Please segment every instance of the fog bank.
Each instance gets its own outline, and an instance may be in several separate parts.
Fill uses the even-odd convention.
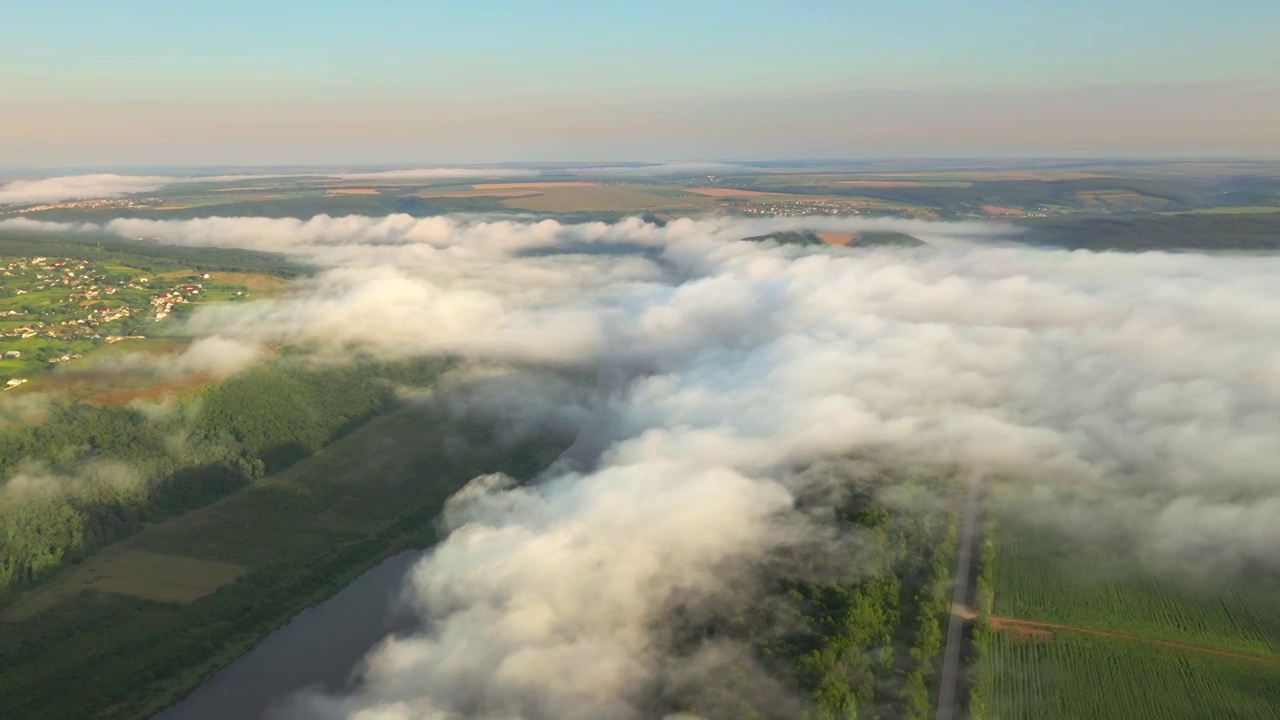
[[[366,658],[361,688],[350,696],[306,696],[297,710],[307,718],[644,718],[651,688],[709,671],[728,650],[712,642],[674,656],[660,629],[666,613],[713,598],[754,565],[782,550],[832,540],[822,520],[797,508],[797,495],[856,478],[859,458],[919,468],[951,468],[958,478],[978,472],[1012,488],[1027,517],[1080,532],[1122,535],[1142,562],[1226,574],[1247,566],[1280,571],[1280,305],[1280,258],[1073,252],[1007,246],[999,226],[860,219],[682,220],[661,226],[632,219],[613,224],[320,216],[307,221],[228,217],[186,221],[117,220],[103,230],[193,245],[225,245],[289,253],[325,268],[281,298],[206,308],[189,319],[189,329],[252,357],[254,347],[287,342],[329,355],[351,348],[394,356],[450,353],[476,361],[580,368],[603,378],[589,410],[561,388],[513,387],[509,405],[571,403],[575,418],[590,411],[593,443],[587,460],[526,487],[497,476],[480,478],[449,507],[450,534],[413,572],[410,593],[423,622],[419,633],[389,639]],[[798,228],[838,231],[900,229],[932,243],[924,248],[810,248],[740,241],[745,237]],[[516,421],[524,415],[491,395],[483,401]],[[572,252],[588,244],[609,252]]]

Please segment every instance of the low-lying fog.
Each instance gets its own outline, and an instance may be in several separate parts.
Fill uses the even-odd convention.
[[[253,362],[261,347],[289,343],[336,355],[353,345],[393,358],[448,353],[483,363],[581,367],[609,377],[593,411],[590,457],[529,487],[483,477],[453,501],[445,520],[454,531],[412,571],[409,585],[423,629],[381,644],[364,660],[361,689],[347,696],[311,695],[299,701],[306,717],[626,719],[641,716],[646,688],[663,678],[706,671],[712,647],[673,650],[656,629],[664,613],[714,598],[739,568],[828,532],[819,515],[798,511],[793,501],[802,484],[843,482],[839,464],[854,456],[913,467],[947,467],[1008,482],[1003,501],[1028,519],[1085,534],[1121,537],[1137,561],[1191,575],[1221,577],[1247,567],[1280,568],[1280,257],[1070,252],[1013,245],[1000,226],[864,220],[682,220],[659,226],[632,219],[614,224],[321,216],[311,220],[224,218],[184,221],[117,220],[105,230],[174,244],[221,245],[284,252],[321,268],[281,298],[204,308],[190,317],[188,328],[237,364]],[[849,249],[742,242],[741,238],[800,227],[828,231],[899,230],[928,241],[931,247]],[[497,404],[555,405],[558,389],[524,385]],[[539,252],[587,244],[604,252]],[[69,233],[89,226],[39,224]]]

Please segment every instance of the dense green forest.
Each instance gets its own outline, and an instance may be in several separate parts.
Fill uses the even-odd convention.
[[[753,659],[774,677],[783,678],[799,698],[806,720],[846,720],[856,718],[905,718],[922,720],[931,717],[948,608],[951,568],[957,541],[953,482],[944,474],[924,475],[888,470],[860,482],[836,510],[835,531],[852,541],[843,550],[849,557],[832,557],[832,545],[809,548],[785,559],[789,569],[784,575],[759,581],[763,587],[744,591],[718,621],[686,630],[692,636],[731,639],[752,649]],[[720,699],[667,708],[713,718],[776,718],[786,710],[761,708],[771,700],[757,697],[729,672]],[[892,504],[885,501],[885,489],[894,487]]]
[[[38,581],[67,562],[72,562],[150,523],[206,504],[309,455],[391,405],[396,385],[427,385],[445,366],[441,361],[312,368],[285,359],[253,370],[214,386],[194,400],[158,413],[145,413],[137,409],[79,404],[52,408],[48,419],[39,425],[15,424],[0,427],[0,477],[8,481],[0,490],[0,595]]]
[[[97,263],[129,266],[152,272],[161,272],[188,269],[210,272],[217,271],[259,273],[289,278],[304,274],[309,268],[278,254],[240,249],[167,245],[127,239],[108,233],[52,233],[46,232],[7,229],[0,229],[0,256],[25,257],[35,255],[89,259]]]

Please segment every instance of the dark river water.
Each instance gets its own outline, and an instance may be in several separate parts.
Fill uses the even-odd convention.
[[[356,578],[348,586],[324,602],[298,613],[285,625],[259,642],[254,648],[211,678],[184,700],[155,717],[159,720],[247,720],[268,717],[273,707],[279,706],[301,689],[311,687],[339,690],[346,687],[355,666],[375,644],[392,632],[411,626],[411,619],[405,611],[396,609],[404,576],[423,551],[409,551],[392,557]]]

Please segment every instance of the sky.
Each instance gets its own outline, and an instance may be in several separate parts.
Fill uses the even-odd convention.
[[[1280,2],[1225,0],[1211,4],[1164,0],[1091,0],[1054,4],[988,0],[893,3],[855,0],[586,2],[580,0],[444,2],[308,0],[189,2],[63,0],[55,4],[0,0],[0,167],[85,167],[168,164],[288,164],[1002,156],[1277,156],[1280,148]]]

